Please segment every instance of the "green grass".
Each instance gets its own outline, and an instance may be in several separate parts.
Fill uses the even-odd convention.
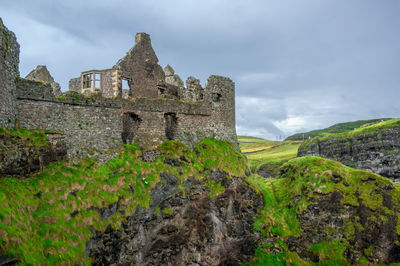
[[[356,207],[362,204],[371,210],[373,214],[367,219],[381,223],[395,219],[397,214],[393,210],[400,210],[400,187],[393,184],[390,180],[368,172],[354,169],[343,165],[337,162],[317,157],[303,157],[292,159],[281,167],[282,172],[276,179],[266,179],[255,175],[249,176],[248,181],[254,189],[263,194],[265,207],[254,223],[255,230],[260,231],[264,237],[274,239],[274,244],[264,244],[260,246],[255,257],[256,264],[261,266],[264,261],[275,262],[282,265],[289,262],[297,265],[308,264],[308,261],[299,261],[297,257],[289,251],[285,243],[287,239],[300,237],[304,230],[297,218],[311,204],[316,204],[320,198],[335,191],[342,195],[341,204],[344,212],[346,212],[346,206]],[[343,239],[332,241],[325,240],[307,247],[312,252],[320,259],[320,264],[329,265],[339,265],[348,264],[345,259],[343,253],[346,248],[353,248],[349,243],[355,236],[356,228],[359,235],[363,234],[363,229],[356,216],[348,220],[342,232]],[[382,193],[387,193],[392,200],[393,208],[389,209],[383,204]],[[333,232],[334,228],[327,227],[323,228],[323,232]],[[278,249],[280,253],[274,255],[269,253],[274,249]],[[399,235],[400,222],[398,218],[396,228]],[[393,190],[385,192],[387,187],[394,187]],[[341,177],[333,183],[332,179],[336,177]]]
[[[0,128],[0,137],[2,138],[15,139],[20,139],[24,140],[34,146],[43,146],[48,145],[47,141],[49,140],[45,134],[46,133],[59,132],[57,131],[46,130],[40,129],[30,129],[32,130],[25,129],[21,129],[15,130],[7,128]]]
[[[298,148],[302,142],[296,141],[272,141],[259,138],[239,136],[238,138],[241,151],[245,154],[248,159],[251,171],[255,173],[262,166],[267,168],[272,171],[276,171],[281,165],[291,159],[296,157]]]
[[[347,131],[342,133],[328,134],[324,134],[320,136],[308,140],[302,143],[301,147],[305,149],[311,144],[320,141],[324,141],[332,139],[347,139],[352,138],[356,136],[373,133],[392,128],[400,128],[400,119],[390,119],[392,120],[387,120],[382,122],[376,123],[362,127],[354,129],[355,130]],[[386,151],[392,153],[394,152],[392,151]]]
[[[321,136],[327,133],[342,133],[354,130],[355,129],[360,128],[376,123],[383,121],[389,120],[392,118],[383,118],[379,119],[365,120],[352,121],[354,122],[339,123],[327,128],[315,130],[303,133],[298,133],[291,136],[286,139],[287,140],[306,140],[314,137]]]
[[[91,263],[89,258],[85,257],[85,245],[92,235],[90,227],[103,232],[109,223],[114,228],[119,228],[127,216],[132,215],[138,206],[148,208],[151,201],[150,192],[160,180],[160,173],[165,172],[175,175],[179,180],[179,185],[183,189],[182,183],[190,176],[200,180],[204,180],[204,184],[209,187],[211,198],[221,192],[220,184],[207,180],[211,171],[220,169],[228,173],[227,179],[233,176],[243,176],[247,170],[246,158],[235,149],[230,143],[211,139],[204,139],[191,150],[182,144],[174,141],[166,141],[158,148],[165,153],[153,162],[142,162],[141,153],[137,145],[125,145],[119,156],[102,165],[98,165],[94,159],[85,159],[73,162],[60,162],[54,163],[45,168],[43,172],[24,179],[12,178],[0,178],[0,250],[3,254],[17,257],[22,264],[33,265],[59,264],[70,265],[87,265]],[[106,208],[120,199],[119,211],[104,220],[96,209]],[[165,157],[174,158],[185,158],[186,162],[184,166],[178,167],[164,163]],[[169,209],[163,209],[162,212],[169,213]]]

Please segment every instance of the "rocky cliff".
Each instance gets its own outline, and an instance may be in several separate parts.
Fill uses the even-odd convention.
[[[236,265],[251,260],[259,240],[259,233],[253,230],[253,221],[263,206],[262,196],[253,189],[246,180],[249,173],[245,157],[237,151],[231,143],[205,138],[192,150],[177,141],[167,141],[157,148],[160,155],[152,162],[144,161],[144,155],[137,145],[125,145],[117,157],[100,166],[92,159],[58,162],[45,167],[43,172],[24,179],[6,177],[0,179],[0,247],[2,254],[11,259],[17,258],[22,264],[37,265],[55,264],[60,265],[118,264],[123,265],[186,265],[190,264],[211,265]]]
[[[337,162],[317,157],[306,156],[291,160],[281,168],[281,174],[275,179],[266,179],[255,176],[251,177],[250,182],[256,185],[263,192],[265,201],[265,208],[261,215],[256,219],[255,228],[261,231],[263,236],[263,244],[257,249],[255,261],[259,265],[325,265],[371,265],[381,263],[400,263],[400,187],[387,179],[372,173],[347,167]]]
[[[103,232],[96,232],[89,245],[89,253],[96,265],[108,265],[112,264],[123,265],[237,265],[250,260],[257,246],[258,235],[253,229],[253,222],[258,210],[262,209],[263,203],[262,197],[249,188],[241,178],[228,178],[226,173],[218,171],[210,174],[208,178],[209,182],[222,182],[221,191],[218,195],[211,195],[205,182],[190,178],[183,183],[184,192],[178,189],[178,177],[164,173],[161,176],[164,183],[159,183],[151,193],[153,201],[149,209],[140,208],[123,223],[121,231],[108,228]]]
[[[30,173],[36,172],[43,169],[43,167],[53,162],[67,159],[67,147],[62,134],[63,133],[40,130],[13,130],[0,128],[0,175],[12,175],[23,176]]]
[[[305,142],[299,147],[298,156],[312,155],[313,156],[319,156],[335,160],[347,165],[355,168],[367,170],[392,179],[400,179],[400,119],[393,119],[366,127],[358,129],[342,134],[330,134],[320,137],[314,138]]]

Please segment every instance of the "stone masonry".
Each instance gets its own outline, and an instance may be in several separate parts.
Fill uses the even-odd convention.
[[[19,75],[19,45],[13,32],[9,31],[3,23],[2,19],[0,17],[0,127],[9,127],[13,126],[15,120],[17,107],[16,96],[15,84],[15,80]]]
[[[170,66],[166,67],[164,72],[151,45],[150,36],[144,33],[138,33],[135,38],[135,46],[111,69],[83,71],[81,77],[70,80],[70,91],[60,95],[55,95],[52,83],[40,78],[29,80],[18,78],[18,45],[13,34],[9,33],[9,53],[2,53],[2,60],[6,54],[6,60],[1,62],[0,80],[10,82],[0,84],[1,96],[0,125],[11,127],[14,117],[18,118],[20,126],[28,129],[39,128],[63,131],[65,138],[69,157],[97,156],[101,160],[110,158],[113,150],[125,143],[136,141],[147,149],[166,139],[178,140],[191,147],[205,137],[211,137],[232,142],[238,148],[235,126],[235,107],[234,84],[229,78],[218,76],[210,76],[204,89],[196,78],[190,77],[185,88],[183,82]],[[128,81],[129,91],[123,90],[121,84],[123,80]],[[6,32],[4,25],[1,32]]]
[[[59,83],[55,82],[53,78],[45,65],[38,65],[35,69],[30,72],[25,78],[28,79],[42,82],[50,84],[53,89],[53,91],[54,95],[58,95],[62,94],[61,89]]]

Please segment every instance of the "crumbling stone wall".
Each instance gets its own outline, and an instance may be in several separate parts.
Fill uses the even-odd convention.
[[[55,96],[50,83],[40,82],[18,78],[18,44],[11,33],[6,35],[11,38],[9,53],[5,53],[4,40],[2,44],[2,55],[5,60],[1,62],[0,80],[11,81],[1,87],[0,104],[1,102],[0,122],[4,125],[8,125],[8,116],[11,123],[16,116],[20,121],[20,126],[30,129],[39,128],[64,131],[68,150],[68,157],[96,156],[104,161],[112,156],[108,151],[118,147],[124,142],[129,143],[137,137],[158,142],[167,139],[178,140],[191,147],[205,137],[212,137],[232,142],[237,145],[235,126],[234,93],[234,83],[228,78],[211,75],[206,86],[203,90],[199,80],[189,77],[186,90],[180,82],[173,84],[167,83],[163,69],[157,64],[158,60],[152,48],[149,35],[142,33],[136,35],[136,44],[116,66],[104,75],[103,85],[114,88],[108,92],[120,91],[121,78],[130,81],[130,97],[111,97],[107,93],[83,95],[73,91],[80,92],[82,87],[82,77],[70,80],[70,92]],[[172,67],[167,67],[167,77],[175,77]]]
[[[19,75],[19,45],[13,32],[9,31],[0,18],[0,127],[9,127],[13,126],[16,115],[16,97],[15,80]]]
[[[101,71],[101,80],[100,93],[102,93],[103,97],[110,98],[117,96],[121,94],[122,93],[118,91],[116,87],[116,79],[117,79],[115,70],[109,69],[111,70],[105,70]]]
[[[168,65],[164,68],[165,78],[165,82],[168,84],[173,85],[177,87],[183,88],[184,87],[184,83],[183,82],[179,76],[180,75],[175,74],[175,72],[173,68],[169,65]]]
[[[45,65],[39,65],[27,75],[26,78],[32,80],[39,81],[50,84],[53,90],[53,94],[56,95],[62,95],[61,88],[59,84],[60,83],[55,82],[53,78]]]
[[[79,92],[80,94],[82,87],[82,81],[81,77],[77,77],[79,78],[73,78],[69,80],[69,91]]]
[[[161,85],[165,83],[165,75],[163,69],[158,63],[158,59],[152,47],[150,37],[147,33],[138,33],[135,37],[135,46],[131,49],[130,49],[125,57],[119,60],[114,68],[119,70],[121,77],[127,79],[130,86],[130,96],[136,98],[158,98],[159,95],[157,85]]]

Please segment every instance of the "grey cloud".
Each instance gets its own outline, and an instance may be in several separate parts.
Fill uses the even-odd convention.
[[[71,0],[67,1],[47,0],[26,1],[18,0],[1,0],[0,5],[0,15],[8,27],[16,32],[22,47],[20,73],[26,74],[39,64],[47,64],[52,74],[65,90],[70,78],[89,68],[106,68],[112,66],[133,44],[134,33],[144,31],[151,34],[153,44],[162,65],[170,64],[183,79],[191,75],[196,76],[204,85],[209,74],[217,74],[231,77],[236,82],[238,133],[272,137],[326,126],[343,121],[381,117],[400,117],[399,102],[400,36],[397,32],[400,26],[400,2],[396,0],[377,1],[371,0],[313,0],[291,1],[265,0],[207,0],[133,1],[123,0],[107,1],[93,0],[85,1]]]

